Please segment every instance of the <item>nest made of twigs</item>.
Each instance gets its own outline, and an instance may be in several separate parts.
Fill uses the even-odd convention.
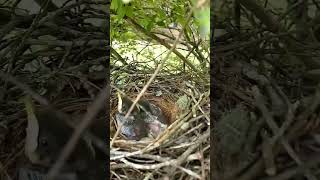
[[[181,177],[186,174],[191,177],[200,178],[201,168],[208,178],[209,170],[209,131],[210,127],[209,118],[209,94],[204,87],[195,85],[192,87],[187,86],[181,79],[185,79],[178,76],[170,79],[169,78],[161,79],[161,75],[155,86],[151,86],[141,99],[147,100],[161,108],[169,122],[166,130],[154,139],[143,139],[138,141],[125,139],[124,137],[119,137],[115,140],[111,150],[111,173],[119,177],[133,177],[133,179],[140,179],[144,178],[146,173],[151,173],[155,177],[161,178],[166,177],[174,178],[175,177]],[[116,90],[113,88],[111,99],[111,112],[110,114],[111,120],[110,124],[111,130],[110,138],[112,138],[116,130],[115,115],[117,111],[117,103]],[[142,90],[143,84],[135,83],[126,83],[126,89],[121,89],[127,96],[133,100],[138,96],[140,88]],[[186,95],[191,102],[187,109],[180,109],[177,102],[179,98]],[[184,164],[183,167],[191,170],[187,173],[171,167],[173,163]],[[191,148],[194,148],[204,153],[200,156],[195,155]],[[182,157],[188,157],[187,153],[195,159],[190,161]],[[160,96],[155,95],[158,90],[162,92]],[[200,168],[198,164],[202,164]],[[124,158],[120,157],[127,156]]]

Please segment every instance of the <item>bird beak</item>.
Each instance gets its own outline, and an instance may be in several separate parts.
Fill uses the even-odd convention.
[[[118,112],[122,113],[122,106],[123,102],[121,96],[119,92],[117,92],[118,100]]]

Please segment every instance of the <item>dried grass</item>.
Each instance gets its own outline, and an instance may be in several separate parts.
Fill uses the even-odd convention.
[[[210,149],[209,134],[210,124],[209,117],[209,92],[201,85],[188,86],[186,81],[182,83],[180,79],[187,78],[180,76],[172,76],[172,78],[161,80],[161,74],[155,86],[151,87],[144,97],[148,100],[155,101],[166,110],[170,117],[174,117],[169,127],[155,139],[143,139],[139,141],[128,140],[123,137],[118,138],[111,149],[111,173],[112,179],[157,179],[161,178],[174,179],[206,179],[209,175],[209,153]],[[175,104],[179,97],[185,94],[188,96],[191,101],[190,107],[185,112],[177,108]],[[127,83],[125,93],[130,97],[135,97],[141,87],[138,86],[139,82],[135,81],[132,83]],[[112,110],[111,119],[113,122],[111,128],[116,128],[114,116],[117,106],[117,100],[114,95],[111,99]],[[156,91],[161,91],[162,95],[158,97],[154,95]],[[115,130],[112,129],[110,136],[112,138]],[[117,91],[113,88],[113,95]],[[168,110],[168,103],[170,107]]]

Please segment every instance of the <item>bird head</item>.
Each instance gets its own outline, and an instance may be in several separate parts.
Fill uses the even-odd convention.
[[[160,108],[146,100],[139,100],[135,106],[133,110],[127,118],[124,117],[133,103],[127,96],[121,96],[118,92],[118,112],[116,115],[116,119],[117,123],[121,123],[122,127],[120,131],[123,135],[130,139],[137,139],[137,140],[150,134],[154,137],[161,133],[167,126],[162,112]]]
[[[129,109],[133,103],[133,101],[129,98],[126,96],[120,96],[122,95],[118,92],[117,94],[118,98],[118,113],[124,114],[125,115],[129,110]],[[136,105],[131,113],[132,115],[136,115],[140,110],[139,106]]]

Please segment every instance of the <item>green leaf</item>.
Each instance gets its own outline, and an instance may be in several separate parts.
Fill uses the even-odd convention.
[[[160,19],[166,19],[167,18],[165,12],[161,10],[161,12],[160,10],[158,15]]]
[[[155,23],[159,26],[165,26],[165,25],[164,21],[161,21],[161,20]]]
[[[151,30],[154,26],[154,22],[153,21],[149,21],[149,22],[146,27],[146,30],[150,32]]]
[[[123,19],[123,17],[124,17],[126,13],[125,8],[124,6],[121,6],[118,8],[117,15],[119,19]]]
[[[110,8],[111,9],[116,11],[118,8],[118,1],[120,0],[112,0]]]
[[[195,16],[196,16],[196,20],[198,25],[199,33],[200,31],[200,36],[203,38],[207,37],[210,31],[210,11],[209,7],[207,7],[199,11],[196,11]]]
[[[179,16],[178,18],[177,16],[177,20],[179,24],[184,25],[186,24],[186,19],[183,17]]]
[[[133,16],[133,7],[131,6],[126,6],[126,16],[133,18],[134,14]]]
[[[149,23],[150,22],[146,19],[141,19],[140,22],[141,25],[146,28]]]

